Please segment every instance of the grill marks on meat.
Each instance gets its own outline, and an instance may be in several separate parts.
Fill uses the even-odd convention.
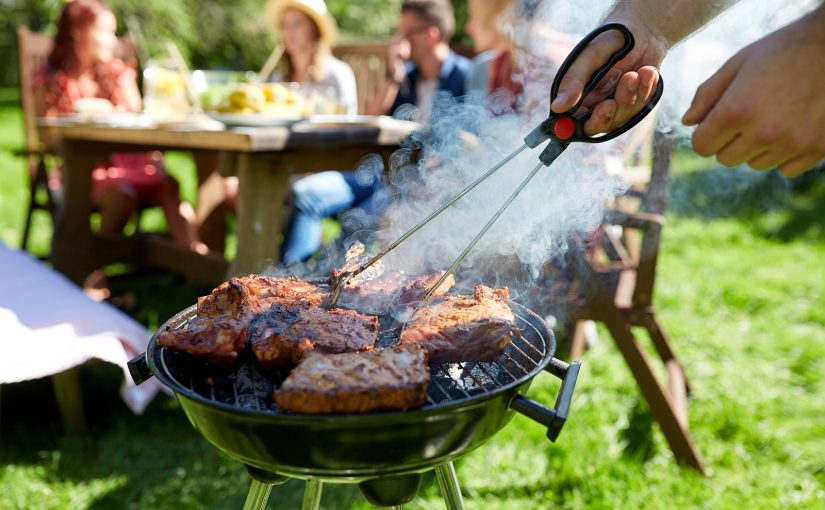
[[[284,304],[300,307],[317,306],[326,297],[326,293],[319,287],[298,278],[277,278],[255,275],[248,275],[231,279],[215,288],[210,295],[199,298],[196,315],[186,328],[163,331],[157,335],[157,344],[162,347],[191,354],[212,363],[227,364],[234,362],[247,345],[247,329],[250,321],[255,315],[267,310],[274,304]]]
[[[159,333],[157,337],[157,346],[173,350],[186,352],[212,363],[227,364],[234,362],[246,346],[246,322],[230,317],[207,318],[195,316],[189,323],[186,329],[167,330]]]
[[[266,368],[286,368],[295,366],[308,351],[318,351],[328,353],[335,353],[372,350],[378,343],[380,327],[378,317],[365,315],[349,310],[274,304],[269,311],[256,315],[250,324],[247,335],[253,352],[259,363]]]
[[[442,302],[420,308],[406,325],[400,336],[400,344],[404,345],[417,344],[422,346],[428,351],[430,362],[436,364],[470,361],[494,361],[498,359],[509,342],[515,329],[515,318],[508,304],[509,293],[507,288],[494,289],[478,284],[474,289],[473,295],[446,296]]]
[[[273,399],[281,409],[297,413],[317,414],[324,413],[362,413],[377,410],[402,410],[423,405],[426,398],[426,391],[430,378],[425,349],[415,345],[405,345],[369,352],[336,354],[310,353],[292,370],[279,389],[273,391]]]
[[[429,275],[410,276],[401,271],[390,271],[370,278],[361,278],[363,273],[350,280],[344,287],[338,302],[338,306],[360,311],[366,313],[381,315],[392,309],[400,309],[417,305],[431,288],[444,273],[444,271]],[[433,297],[440,297],[446,294],[455,284],[455,277],[451,274],[434,292]]]
[[[302,304],[308,306],[317,306],[327,297],[327,293],[317,286],[296,277],[280,278],[255,275],[247,275],[240,277],[233,278],[215,288],[209,296],[205,296],[198,299],[197,316],[208,317],[231,316],[237,318],[245,317],[249,319],[251,315],[267,310],[273,303],[290,304]]]

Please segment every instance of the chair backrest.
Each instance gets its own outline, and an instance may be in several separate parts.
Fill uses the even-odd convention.
[[[620,284],[617,288],[617,302],[639,309],[651,306],[659,249],[661,232],[664,222],[670,179],[670,162],[673,145],[672,137],[656,130],[649,145],[652,152],[650,162],[642,167],[647,169],[647,177],[643,183],[638,178],[638,174],[632,178],[631,187],[625,197],[620,197],[608,211],[602,237],[602,246],[607,254],[607,264],[599,264],[609,271],[617,271],[621,274]],[[614,226],[621,226],[620,234],[615,233]]]
[[[673,136],[656,130],[653,140],[653,153],[651,167],[651,178],[642,197],[642,212],[650,222],[658,222],[658,228],[648,228],[641,241],[637,271],[636,285],[633,297],[633,304],[637,307],[651,305],[660,243],[661,228],[663,225],[669,191],[671,156],[673,145]]]
[[[377,42],[357,43],[337,46],[333,50],[334,56],[350,65],[354,73],[356,80],[358,103],[358,112],[363,113],[367,102],[374,96],[378,88],[385,78],[387,66],[387,56],[390,44],[387,40]]]
[[[19,81],[23,120],[24,122],[25,147],[27,151],[36,151],[41,149],[37,129],[37,116],[34,93],[34,76],[36,71],[45,65],[53,46],[53,38],[47,35],[33,32],[26,26],[20,26],[17,31],[19,67]]]

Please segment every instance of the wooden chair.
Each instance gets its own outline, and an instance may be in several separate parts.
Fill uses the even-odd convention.
[[[21,243],[21,248],[26,251],[34,212],[39,209],[53,215],[56,207],[55,198],[48,185],[48,160],[55,155],[41,144],[36,121],[37,117],[35,105],[33,80],[35,72],[45,64],[53,45],[53,38],[47,35],[32,32],[25,26],[20,26],[17,31],[19,67],[19,78],[20,94],[24,126],[24,149],[16,152],[17,157],[25,157],[29,179],[29,201]]]
[[[584,349],[584,321],[591,320],[604,323],[627,363],[678,461],[701,472],[706,471],[703,462],[693,443],[688,426],[686,398],[689,388],[683,368],[673,350],[652,303],[660,238],[668,196],[671,141],[666,135],[656,132],[654,139],[648,184],[632,183],[626,196],[618,200],[607,213],[597,241],[572,243],[579,245],[570,251],[565,264],[548,264],[546,286],[540,292],[541,309],[561,318],[562,339],[571,342],[570,358],[577,359]],[[664,385],[655,372],[648,355],[634,332],[634,328],[642,328],[647,331],[656,352],[663,362],[668,381]]]
[[[358,103],[358,112],[363,113],[368,100],[373,97],[386,75],[387,57],[390,43],[385,41],[357,43],[336,46],[333,50],[334,56],[350,65],[353,70],[356,80]]]

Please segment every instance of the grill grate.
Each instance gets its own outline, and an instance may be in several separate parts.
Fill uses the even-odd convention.
[[[555,349],[552,340],[548,346],[547,330],[522,312],[526,310],[520,307],[514,311],[517,331],[497,362],[469,362],[439,365],[431,367],[431,380],[427,390],[425,409],[429,407],[477,397],[525,379],[542,366]],[[272,391],[279,387],[287,375],[287,371],[265,371],[259,367],[250,354],[245,353],[241,361],[229,367],[206,364],[189,355],[159,348],[159,362],[163,370],[176,385],[210,402],[223,404],[246,411],[254,411],[266,414],[282,414],[271,398]],[[396,326],[382,331],[380,346],[386,347],[397,341],[400,327]],[[194,312],[187,319],[180,322],[176,327],[185,327]]]

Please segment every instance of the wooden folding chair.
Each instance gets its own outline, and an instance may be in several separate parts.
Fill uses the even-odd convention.
[[[596,241],[582,242],[569,253],[566,264],[548,264],[548,287],[542,291],[544,301],[541,308],[557,311],[564,325],[560,329],[571,343],[570,356],[574,359],[580,356],[584,348],[584,321],[599,321],[606,326],[627,363],[678,461],[701,472],[706,471],[703,462],[693,443],[688,426],[686,399],[689,388],[684,371],[658,318],[652,302],[660,238],[668,196],[670,157],[672,142],[666,135],[656,132],[649,181],[644,187],[637,182],[608,212]],[[647,354],[634,333],[634,328],[645,328],[669,378],[666,385],[659,380]]]
[[[24,126],[24,149],[15,152],[16,156],[25,158],[29,177],[29,201],[21,243],[21,248],[26,251],[34,211],[41,210],[53,215],[56,207],[54,195],[48,185],[49,162],[54,155],[53,151],[43,146],[38,133],[33,80],[35,72],[45,64],[53,45],[53,40],[50,36],[32,32],[25,26],[20,26],[17,31],[19,67],[19,78],[20,94]]]
[[[388,50],[390,43],[385,41],[357,43],[336,46],[333,50],[333,55],[350,65],[353,70],[356,80],[358,103],[358,112],[363,113],[368,100],[374,96],[378,88],[384,81],[386,74]]]

